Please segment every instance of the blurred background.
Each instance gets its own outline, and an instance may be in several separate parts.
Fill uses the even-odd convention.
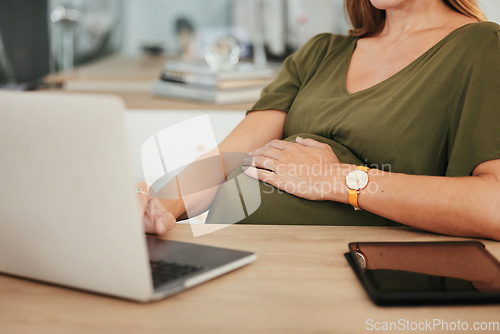
[[[283,59],[301,46],[314,35],[325,32],[346,34],[349,28],[344,15],[343,0],[0,0],[0,89],[17,90],[39,90],[34,94],[77,92],[115,95],[121,98],[126,108],[126,127],[136,182],[145,181],[141,147],[151,136],[179,123],[208,114],[216,141],[220,143],[245,116],[245,112],[258,100],[262,88],[274,78]],[[175,158],[181,161],[210,151],[213,147],[197,134],[192,136],[196,141],[189,147],[183,147],[182,154]],[[500,0],[481,0],[482,7],[491,21],[500,22]],[[201,215],[190,222],[202,223],[205,216]],[[226,75],[222,76],[219,67],[225,68]]]
[[[18,89],[32,89],[41,84],[40,79],[49,72],[67,72],[78,66],[111,55],[135,56],[141,55],[177,57],[184,59],[201,59],[209,46],[220,38],[229,36],[236,41],[241,59],[249,59],[254,55],[278,62],[298,48],[311,37],[322,32],[347,33],[348,27],[344,15],[342,0],[0,0],[0,84],[3,88]],[[482,7],[491,21],[500,22],[500,0],[481,0]]]

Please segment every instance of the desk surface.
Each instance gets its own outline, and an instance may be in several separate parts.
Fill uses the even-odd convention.
[[[40,92],[70,93],[101,94],[109,94],[118,96],[122,99],[127,109],[154,110],[158,111],[167,109],[172,110],[201,110],[206,111],[213,110],[217,111],[228,110],[239,110],[244,111],[250,109],[254,103],[243,103],[223,105],[219,105],[197,102],[158,97],[153,96],[149,93],[144,91],[115,91],[111,90],[107,91],[67,91],[60,89],[44,89],[37,91]]]
[[[0,275],[0,333],[65,333],[294,333],[371,333],[366,329],[368,319],[379,322],[406,320],[418,322],[437,319],[452,323],[468,321],[470,326],[475,322],[500,322],[500,305],[381,308],[371,303],[343,256],[349,241],[396,241],[461,240],[457,238],[440,236],[408,228],[390,227],[251,226],[247,225],[233,225],[217,232],[193,239],[189,225],[180,225],[167,235],[170,239],[224,247],[255,251],[258,255],[257,261],[243,268],[165,300],[149,304],[140,304]],[[500,258],[500,243],[483,241],[496,258]],[[399,333],[422,333],[431,331],[407,330]]]
[[[128,109],[170,109],[211,110],[248,110],[253,106],[254,102],[225,105],[217,105],[178,99],[155,97],[148,92],[151,82],[157,79],[162,68],[168,58],[161,56],[149,56],[145,55],[135,56],[126,56],[114,55],[77,67],[73,71],[51,75],[46,78],[47,83],[63,85],[63,88],[49,88],[41,91],[74,92],[87,92],[112,94],[121,97]]]

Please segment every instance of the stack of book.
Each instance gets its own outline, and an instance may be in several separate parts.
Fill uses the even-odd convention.
[[[263,88],[273,80],[279,71],[279,66],[257,67],[249,63],[240,63],[230,70],[224,70],[214,71],[210,69],[206,63],[200,62],[174,61],[167,61],[161,74],[160,79],[153,82],[151,89],[152,95],[185,99],[216,104],[227,104],[257,101]]]

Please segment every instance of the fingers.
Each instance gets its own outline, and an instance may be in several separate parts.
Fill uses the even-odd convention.
[[[279,150],[284,150],[290,146],[294,144],[286,141],[274,139],[267,144],[265,145]]]
[[[330,148],[330,146],[326,144],[318,142],[312,139],[306,139],[299,137],[296,138],[296,143],[279,140],[273,140],[267,144],[251,153],[251,157],[262,156],[274,159],[280,159],[284,155],[286,151],[293,151],[301,147],[326,148]]]
[[[173,228],[176,224],[176,220],[172,213],[167,210],[161,203],[158,199],[154,198],[150,200],[148,207],[154,218],[154,226],[156,233],[161,234]]]
[[[260,169],[264,169],[269,171],[276,172],[279,165],[288,164],[291,158],[296,154],[294,148],[301,147],[297,144],[279,140],[272,140],[271,142],[249,154],[249,155],[244,161],[243,166],[246,167],[251,166]]]
[[[253,158],[257,156],[262,156],[274,159],[278,159],[282,156],[283,150],[284,149],[279,149],[270,145],[271,144],[266,144],[266,145],[258,149],[251,153],[250,157]]]
[[[305,139],[300,137],[296,137],[296,143],[300,144],[307,147],[312,147],[323,148],[326,144],[316,141],[312,139]]]
[[[324,152],[324,154],[323,158],[325,163],[328,162],[338,163],[340,161],[339,160],[335,153],[331,147],[331,146],[325,143],[322,143],[312,139],[305,139],[301,137],[297,136],[296,139],[296,143],[304,147],[319,149],[323,152]]]
[[[271,141],[262,147],[257,149],[251,153],[250,153],[252,156],[257,155],[262,155],[273,158],[278,158],[281,151],[285,150],[291,146],[295,145],[295,143],[285,142],[287,141],[279,140],[276,139]]]
[[[277,174],[270,171],[265,170],[257,168],[250,166],[252,167],[249,167],[244,171],[246,175],[247,175],[253,178],[267,183],[272,185],[276,187],[278,182],[278,178]]]
[[[157,198],[153,198],[149,195],[147,184],[143,183],[136,184],[136,190],[139,200],[140,209],[143,215],[143,225],[146,233],[155,234],[162,234],[174,227],[176,223],[176,219],[174,215],[165,208]]]
[[[144,227],[146,233],[157,234],[162,234],[171,229],[175,226],[176,220],[172,213],[166,210],[159,200],[155,198],[151,198],[146,206],[143,221]]]
[[[157,234],[154,222],[154,220],[151,216],[151,213],[148,213],[149,210],[146,210],[143,216],[143,225],[146,233],[153,234]]]
[[[243,166],[253,166],[259,168],[275,171],[276,167],[276,160],[274,159],[269,158],[261,156],[255,156],[254,158],[250,157],[246,159],[245,160]]]

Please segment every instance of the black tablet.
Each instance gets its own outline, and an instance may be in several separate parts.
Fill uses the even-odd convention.
[[[481,242],[473,241],[461,242],[357,242],[349,244],[349,252],[345,254],[346,258],[370,297],[376,304],[384,306],[401,305],[469,304],[488,303],[500,303],[500,264],[496,258],[489,253]]]

